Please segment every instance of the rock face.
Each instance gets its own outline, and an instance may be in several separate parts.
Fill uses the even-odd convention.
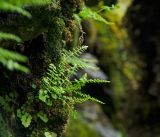
[[[80,106],[78,107],[80,112],[82,116],[82,118],[88,125],[92,125],[91,126],[98,134],[99,135],[102,137],[119,137],[120,135],[120,133],[115,129],[114,128],[110,121],[103,111],[99,104],[98,104],[91,102],[87,102],[82,105],[78,105]]]
[[[132,41],[133,48],[136,49],[140,59],[143,63],[140,69],[143,70],[142,79],[137,90],[138,91],[130,91],[128,98],[128,106],[125,119],[128,131],[129,137],[156,137],[160,136],[159,128],[160,120],[160,102],[159,104],[160,97],[159,93],[160,83],[160,26],[159,15],[160,11],[159,4],[154,1],[150,0],[146,1],[147,0],[134,0],[129,8],[126,16],[128,32]]]
[[[59,64],[61,54],[61,50],[63,46],[63,42],[66,41],[67,42],[72,40],[72,36],[68,37],[68,33],[72,35],[76,25],[73,19],[73,14],[81,9],[81,7],[83,0],[55,0],[49,5],[34,7],[27,7],[27,10],[32,14],[32,18],[30,19],[17,14],[10,13],[0,12],[0,31],[6,32],[10,33],[15,34],[22,38],[23,42],[17,46],[16,43],[5,41],[0,41],[1,46],[5,46],[9,49],[13,50],[22,54],[26,55],[29,59],[26,65],[32,72],[29,74],[23,74],[19,72],[10,72],[0,65],[0,126],[0,137],[8,136],[19,137],[44,137],[44,131],[48,130],[56,133],[58,137],[60,137],[67,123],[69,115],[69,108],[64,108],[61,102],[55,102],[52,107],[52,109],[47,106],[41,102],[37,100],[37,97],[41,79],[45,74],[49,64],[52,62],[57,65]],[[17,109],[24,108],[32,114],[32,120],[31,124],[28,128],[24,128],[21,123],[20,119],[17,118]],[[44,123],[44,122],[37,118],[37,112],[44,111],[48,115],[49,119],[48,123]],[[6,102],[1,102],[6,99],[8,95],[13,94],[14,91],[14,104],[12,101],[8,103],[10,108],[6,110],[6,109],[1,103],[6,104]]]

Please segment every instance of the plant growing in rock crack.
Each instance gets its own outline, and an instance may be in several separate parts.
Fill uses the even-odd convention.
[[[81,46],[83,47],[73,49],[73,51],[68,51],[64,49],[62,50],[62,54],[60,64],[58,65],[50,64],[47,72],[45,76],[42,78],[38,94],[38,99],[46,105],[48,109],[47,111],[52,111],[52,110],[54,106],[54,102],[60,102],[64,108],[70,108],[69,110],[75,118],[77,113],[76,112],[72,107],[73,105],[77,103],[81,103],[89,100],[94,101],[100,103],[104,103],[97,99],[92,97],[91,96],[81,92],[82,87],[83,87],[88,83],[108,83],[109,81],[97,79],[87,79],[87,74],[85,74],[79,79],[70,80],[74,77],[72,76],[76,76],[77,72],[79,69],[83,69],[87,67],[89,67],[93,68],[93,67],[89,65],[90,60],[82,59],[81,60],[80,56],[87,48],[87,46]],[[29,110],[26,109],[28,105],[32,104],[35,97],[33,97],[29,95],[29,97],[27,103],[23,105],[20,109],[17,110],[17,115],[20,119],[24,127],[29,127],[31,122],[35,120],[35,115]],[[44,107],[44,109],[37,113],[36,111],[36,117],[41,119],[44,123],[46,123],[51,120],[50,119],[47,113]],[[37,101],[37,96],[36,99]]]
[[[71,77],[77,74],[77,70],[82,69],[87,67],[91,67],[88,62],[90,61],[85,59],[80,59],[79,57],[83,51],[84,52],[87,48],[87,46],[83,46],[80,48],[76,48],[72,51],[63,50],[60,64],[57,66],[53,65],[55,64],[50,64],[49,67],[47,74],[42,80],[39,92],[39,99],[51,107],[54,101],[54,100],[58,100],[62,101],[64,105],[68,105],[69,102],[74,104],[77,103],[81,103],[88,100],[95,101],[100,103],[104,103],[92,97],[91,96],[81,92],[81,88],[87,83],[106,83],[109,81],[97,79],[87,79],[87,74],[85,74],[79,79],[70,80]]]

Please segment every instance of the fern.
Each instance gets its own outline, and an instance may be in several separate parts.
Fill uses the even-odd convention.
[[[95,79],[87,79],[87,74],[83,75],[79,80],[76,79],[72,81],[70,79],[75,73],[78,69],[82,69],[86,67],[90,67],[86,62],[85,60],[78,58],[86,49],[88,47],[84,46],[83,47],[74,49],[73,51],[69,51],[63,50],[61,61],[60,65],[57,68],[54,64],[50,64],[49,67],[47,75],[42,80],[39,92],[39,99],[45,103],[50,106],[52,106],[54,100],[58,100],[63,101],[64,104],[68,104],[68,102],[79,103],[81,103],[88,100],[95,101],[99,103],[104,103],[94,98],[89,95],[85,94],[81,92],[82,87],[84,87],[86,83],[106,83],[110,81]],[[68,96],[71,92],[72,96]]]
[[[33,5],[42,5],[50,3],[50,2],[54,0],[22,0],[24,1],[20,0],[5,0],[5,1],[13,4],[18,6],[22,6]]]
[[[10,40],[8,39],[13,40],[15,40],[17,42],[21,42],[21,39],[17,36],[16,36],[13,34],[2,32],[0,32],[0,40]]]
[[[18,109],[17,111],[17,115],[20,119],[22,123],[23,126],[25,127],[29,127],[30,124],[32,120],[32,116],[27,112],[26,112],[23,110]]]
[[[16,12],[28,17],[29,18],[31,18],[31,14],[26,10],[22,8],[23,6],[30,5],[37,5],[46,4],[52,1],[48,0],[4,0],[6,1],[2,0],[0,2],[0,10],[3,10],[12,12]]]
[[[45,133],[44,131],[44,136],[47,137],[57,137],[57,134],[53,132],[46,131]]]
[[[26,10],[24,8],[25,6],[34,5],[38,5],[47,4],[51,2],[51,0],[0,0],[0,11],[13,12],[15,12],[23,15],[29,17],[27,18],[31,18],[31,14]],[[14,52],[1,48],[0,49],[0,64],[2,64],[10,70],[18,70],[27,73],[29,72],[29,69],[24,66],[19,64],[18,62],[26,62],[27,60],[28,59],[24,56]],[[21,42],[21,39],[19,37],[12,34],[7,33],[3,32],[0,31],[0,41],[3,40],[13,40],[17,42]]]
[[[114,4],[116,5],[112,4],[111,7],[107,6],[101,6],[101,8],[98,12],[98,13],[104,11],[108,12],[109,11],[113,11],[111,10],[118,9],[119,8],[119,4]]]
[[[28,17],[31,18],[31,14],[27,11],[19,7],[6,2],[0,2],[0,9],[3,10],[7,11],[16,12]]]
[[[87,7],[83,7],[82,11],[79,13],[79,15],[83,20],[86,19],[90,18],[104,23],[107,24],[111,25],[112,24],[114,23],[108,21],[104,18],[97,12],[93,11],[89,8]]]
[[[10,70],[17,70],[27,73],[29,73],[29,69],[24,66],[19,64],[18,62],[17,64],[17,60],[19,62],[26,62],[27,60],[28,59],[24,56],[19,54],[12,51],[7,50],[2,48],[0,48],[0,63],[2,64]]]
[[[43,112],[41,111],[37,113],[37,116],[45,123],[49,122],[48,121],[48,118],[46,114]]]

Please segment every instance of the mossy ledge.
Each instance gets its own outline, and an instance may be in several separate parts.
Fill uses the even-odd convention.
[[[60,60],[61,54],[61,50],[66,40],[63,37],[64,33],[63,33],[66,28],[72,34],[74,29],[69,27],[74,25],[69,23],[73,23],[73,14],[79,11],[82,5],[83,1],[81,0],[56,0],[48,5],[33,7],[25,7],[32,15],[31,19],[24,17],[18,14],[12,13],[0,12],[0,31],[7,32],[18,35],[24,42],[17,45],[17,44],[12,42],[6,41],[0,41],[1,45],[20,53],[26,55],[29,59],[26,65],[32,72],[29,74],[23,74],[19,72],[11,72],[6,69],[2,66],[0,66],[0,99],[4,98],[7,96],[14,94],[14,101],[9,102],[8,110],[0,104],[0,137],[10,136],[15,137],[45,137],[44,132],[48,131],[56,133],[57,137],[60,137],[64,130],[68,120],[70,113],[70,109],[72,109],[72,103],[70,106],[64,107],[60,101],[55,101],[53,105],[50,107],[42,103],[38,98],[38,92],[42,77],[46,74],[49,63],[53,62],[54,64],[58,65]],[[20,119],[16,117],[18,109],[24,109],[32,115],[32,121],[29,127],[25,128],[21,123]],[[42,110],[48,117],[48,122],[46,123],[37,117],[37,113]],[[68,38],[72,40],[72,37],[67,37],[68,42]]]

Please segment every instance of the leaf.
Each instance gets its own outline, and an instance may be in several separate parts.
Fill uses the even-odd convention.
[[[80,13],[79,12],[79,16],[83,19],[88,19],[89,18],[105,23],[106,24],[110,24],[110,25],[115,23],[110,22],[105,19],[100,15],[96,12],[92,11],[90,8],[86,7],[84,7]]]
[[[15,52],[7,50],[8,49],[4,49],[0,47],[0,63],[1,63],[10,70],[18,70],[23,72],[28,73],[30,72],[28,68],[24,66],[19,64],[18,62],[25,62],[27,61],[27,57],[24,56]]]
[[[111,7],[107,6],[101,6],[101,10],[99,12],[103,11],[103,10],[107,11],[111,11],[115,9],[118,9],[120,7],[119,4],[114,4],[116,5],[112,4]]]
[[[30,5],[34,6],[32,5],[41,5],[48,4],[52,1],[50,0],[15,0],[17,1],[13,0],[6,0],[4,1],[0,1],[0,10],[15,12],[16,12],[28,17],[29,18],[31,18],[32,17],[30,13],[26,10],[22,8],[22,7]]]
[[[27,11],[23,9],[22,8],[11,4],[7,2],[3,2],[5,1],[1,2],[0,3],[0,10],[8,11],[20,13],[21,14],[28,17],[29,18],[31,18],[31,14]]]
[[[26,114],[25,112],[23,116],[22,114],[21,120],[22,124],[25,128],[29,127],[30,124],[32,120],[32,116],[28,113],[26,111]]]
[[[33,5],[36,6],[34,5],[39,5],[50,4],[48,3],[53,2],[53,0],[4,0],[6,1],[17,6],[22,6]],[[54,1],[55,1],[56,0],[54,0]]]
[[[52,132],[46,132],[44,133],[45,137],[57,137],[56,133]]]
[[[43,77],[42,80],[39,92],[39,99],[46,103],[46,104],[51,106],[53,101],[56,100],[57,100],[61,101],[63,105],[68,105],[68,102],[77,103],[81,103],[89,100],[92,101],[93,101],[104,104],[103,103],[97,99],[90,96],[86,94],[81,92],[82,87],[84,87],[86,83],[108,83],[108,81],[104,80],[94,79],[88,80],[87,75],[88,74],[84,74],[79,80],[75,79],[73,81],[69,80],[73,78],[71,77],[77,72],[79,68],[84,68],[89,67],[87,64],[86,60],[80,58],[80,55],[85,51],[87,47],[85,46],[81,47],[79,47],[72,50],[74,51],[71,51],[63,50],[62,53],[61,61],[58,67],[53,64],[50,64],[49,67],[48,71],[47,76]],[[73,112],[73,116],[76,117],[76,112]]]
[[[41,111],[38,113],[37,112],[37,116],[45,123],[49,122],[48,121],[48,118],[46,114]]]
[[[13,34],[2,32],[0,32],[0,40],[6,40],[10,39],[11,40],[15,40],[17,42],[21,42],[21,39],[17,36]]]
[[[7,49],[0,48],[0,59],[2,57],[6,59],[10,59],[21,62],[26,62],[28,60],[27,57],[15,52],[7,50]]]
[[[50,100],[50,96],[48,95],[48,91],[46,90],[40,89],[39,92],[39,99],[44,102],[49,106],[52,106],[52,101]]]

